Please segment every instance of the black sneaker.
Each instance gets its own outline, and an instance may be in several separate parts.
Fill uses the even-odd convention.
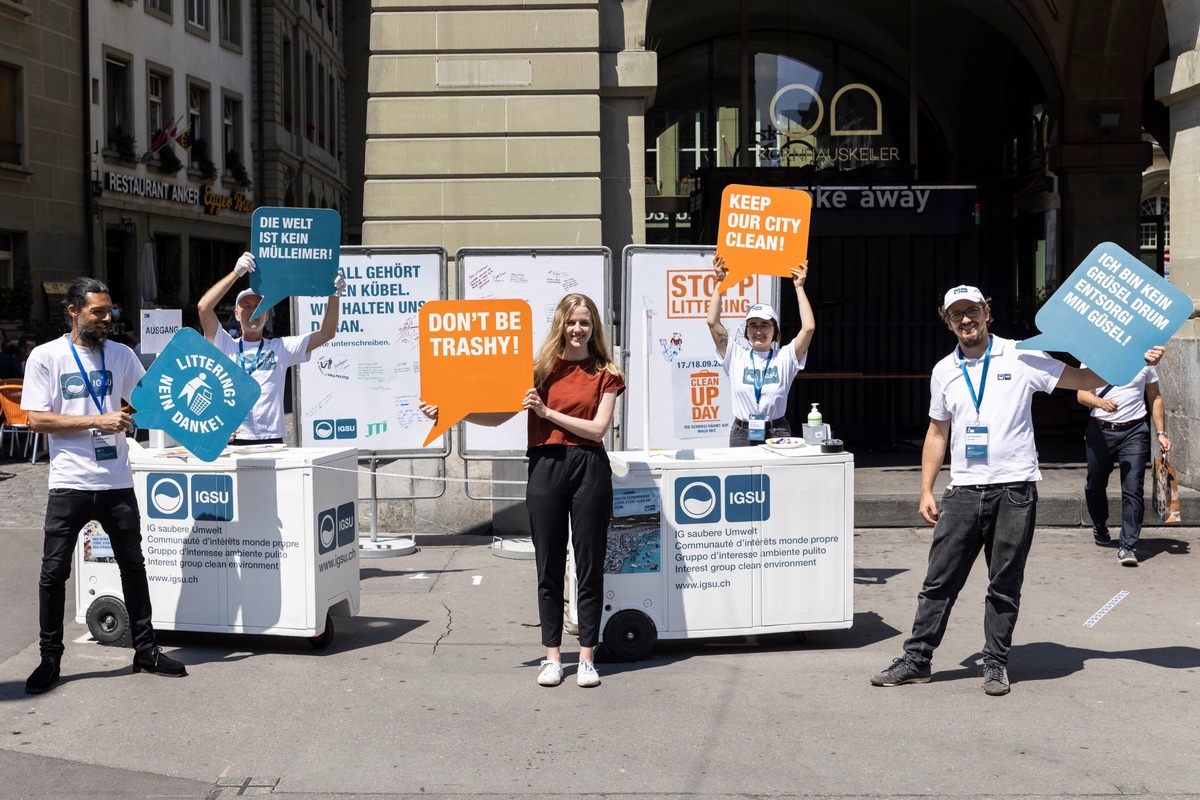
[[[150,673],[171,677],[183,677],[188,675],[184,664],[164,654],[159,646],[149,649],[136,652],[133,660],[132,671],[136,673],[143,671]]]
[[[1117,557],[1121,565],[1126,566],[1134,567],[1138,566],[1138,560],[1133,550],[1125,548],[1118,549]]]
[[[912,683],[928,683],[931,679],[931,666],[927,663],[922,666],[915,663],[906,656],[894,659],[890,667],[873,676],[870,681],[872,685],[886,687]]]
[[[39,694],[47,692],[55,686],[60,678],[60,660],[53,656],[43,655],[41,662],[28,678],[25,685],[25,691],[29,694]]]
[[[1106,527],[1093,527],[1092,533],[1094,541],[1097,546],[1106,547],[1112,545],[1112,539]]]
[[[1006,666],[991,662],[985,662],[983,672],[984,677],[983,688],[986,694],[990,696],[1002,696],[1009,693],[1010,687]]]

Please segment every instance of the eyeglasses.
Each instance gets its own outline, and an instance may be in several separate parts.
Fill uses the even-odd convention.
[[[972,321],[978,321],[982,318],[984,309],[982,306],[972,306],[960,311],[946,311],[947,317],[951,322],[959,322],[965,319]]]

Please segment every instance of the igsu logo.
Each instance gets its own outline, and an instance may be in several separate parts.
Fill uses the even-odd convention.
[[[318,553],[324,554],[334,550],[337,544],[337,518],[335,509],[329,509],[318,513],[316,527],[317,533]]]
[[[347,439],[357,439],[357,420],[352,418],[347,419],[324,419],[314,420],[313,427],[313,435],[315,440]]]
[[[146,481],[148,505],[147,510],[149,517],[159,519],[184,519],[188,517],[187,489],[188,484],[187,475],[174,473],[148,473]]]
[[[235,501],[232,476],[221,474],[194,474],[191,479],[191,489],[192,517],[196,520],[229,521],[234,519]]]
[[[315,420],[313,424],[313,435],[315,440],[322,440],[333,439],[335,434],[334,420],[323,419],[321,420]]]
[[[695,524],[715,522],[721,520],[721,491],[720,478],[713,476],[677,478],[674,485],[675,509],[676,524]]]
[[[356,510],[354,501],[338,506],[336,510],[337,530],[337,546],[340,547],[355,544],[357,540],[356,527]]]
[[[759,474],[749,475],[728,475],[725,480],[726,521],[733,522],[767,521],[770,516],[770,476]]]
[[[730,522],[760,522],[770,518],[770,476],[758,474],[748,475],[730,475],[725,477],[724,482],[717,476],[693,476],[675,479],[675,523],[681,525],[709,524],[724,520]]]

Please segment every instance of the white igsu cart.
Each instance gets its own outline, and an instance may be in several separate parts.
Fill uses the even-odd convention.
[[[185,455],[187,451],[144,449],[131,442],[131,459],[142,522],[142,542],[153,609],[153,624],[157,629],[234,633],[251,633],[306,637],[317,648],[327,647],[334,637],[333,616],[357,616],[360,602],[356,508],[357,486],[357,452],[351,449],[295,448],[273,445],[239,448],[209,464]],[[92,635],[102,643],[120,640],[129,626],[119,575],[106,534],[88,528],[80,538],[76,558],[76,621],[87,624]]]

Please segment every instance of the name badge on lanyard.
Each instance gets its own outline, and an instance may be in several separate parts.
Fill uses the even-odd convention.
[[[100,390],[98,395],[88,373],[84,367],[74,343],[68,337],[68,342],[82,378],[95,407],[102,417],[105,413],[104,406],[108,388],[108,377],[103,347],[101,351],[101,367]],[[115,434],[96,429],[91,429],[94,458],[98,462],[117,459],[117,440]]]
[[[976,412],[975,424],[966,426],[965,431],[965,457],[969,460],[988,460],[988,426],[980,422],[980,411],[986,386],[986,380],[990,359],[992,340],[989,336],[988,344],[983,361],[979,390],[977,395],[963,358],[961,348],[958,349],[962,373]]]
[[[748,420],[748,440],[755,442],[764,442],[766,437],[766,413],[750,413]],[[754,370],[754,387],[756,403],[756,407],[760,408],[763,387],[768,369],[775,352],[774,349],[766,356],[762,370]],[[755,363],[755,356],[752,349],[749,355],[753,367]]]

